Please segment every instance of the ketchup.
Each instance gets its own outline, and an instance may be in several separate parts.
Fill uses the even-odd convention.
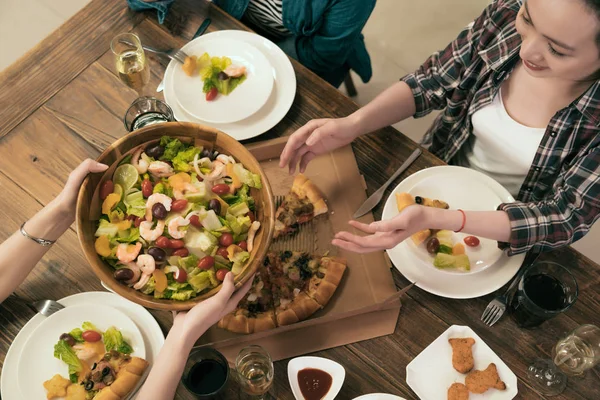
[[[305,400],[321,400],[330,390],[333,380],[331,375],[324,371],[318,369],[308,368],[298,371],[298,379],[301,392]]]

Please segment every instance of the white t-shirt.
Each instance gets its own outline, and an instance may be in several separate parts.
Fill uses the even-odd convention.
[[[517,196],[533,161],[538,148],[545,132],[546,128],[533,128],[522,125],[510,117],[505,108],[502,99],[500,89],[492,103],[475,112],[472,116],[472,127],[475,138],[471,152],[466,153],[466,159],[470,168],[477,170],[493,178],[505,187],[513,196]]]

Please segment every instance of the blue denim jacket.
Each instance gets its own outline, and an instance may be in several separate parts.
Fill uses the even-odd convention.
[[[365,46],[361,32],[375,6],[376,0],[283,0],[283,24],[293,35],[277,43],[284,51],[336,87],[342,83],[348,70],[353,69],[365,83],[370,80],[372,73],[370,58]],[[240,20],[249,5],[249,0],[214,0],[213,2],[235,18]],[[144,3],[140,0],[128,0],[129,6],[136,11],[153,3]],[[166,0],[159,3],[170,3],[175,0]]]

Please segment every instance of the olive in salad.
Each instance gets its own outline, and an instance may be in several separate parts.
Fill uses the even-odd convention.
[[[114,172],[112,178],[101,183],[99,194],[102,205],[102,212],[95,235],[95,248],[98,256],[114,268],[114,278],[121,283],[159,299],[188,300],[218,286],[229,270],[238,275],[248,262],[256,233],[260,227],[260,222],[255,220],[255,202],[249,191],[262,188],[261,176],[251,172],[229,155],[185,143],[176,138],[164,136],[159,142],[137,148],[130,157],[124,158]]]

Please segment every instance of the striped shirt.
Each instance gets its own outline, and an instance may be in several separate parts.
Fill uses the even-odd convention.
[[[500,243],[500,248],[508,248],[509,255],[532,250],[547,251],[572,243],[585,235],[600,215],[600,81],[596,81],[583,95],[555,114],[549,123],[515,202],[500,205],[498,209],[506,212],[510,218],[511,232],[509,243]],[[447,162],[454,163],[472,139],[472,115],[491,103],[499,91],[503,81],[507,78],[518,61],[521,39],[515,28],[517,14],[522,4],[522,0],[494,0],[474,23],[463,30],[456,39],[443,50],[435,53],[415,72],[402,78],[411,88],[416,106],[416,117],[421,117],[437,109],[443,111],[426,134],[423,143],[434,154]]]
[[[248,6],[243,17],[255,27],[276,38],[280,38],[291,35],[290,31],[284,27],[282,15],[282,0],[249,0]]]

